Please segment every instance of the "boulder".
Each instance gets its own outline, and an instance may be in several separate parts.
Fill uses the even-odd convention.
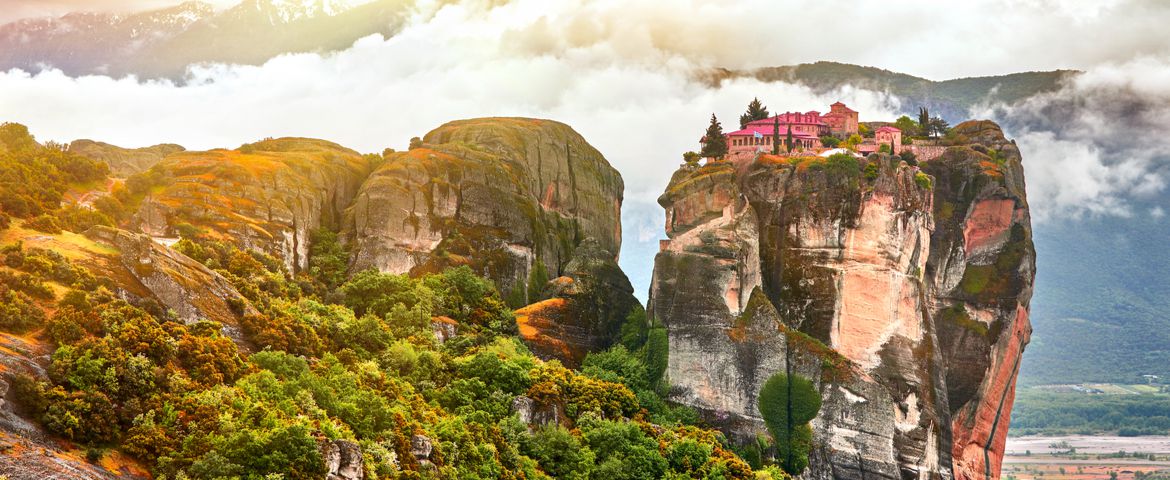
[[[359,445],[353,442],[345,440],[337,440],[326,442],[321,446],[322,454],[326,467],[326,480],[362,480],[364,475],[362,453]]]

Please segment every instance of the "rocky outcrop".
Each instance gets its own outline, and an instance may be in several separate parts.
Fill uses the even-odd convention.
[[[623,181],[602,155],[567,125],[547,120],[516,118],[490,118],[450,122],[425,135],[422,145],[408,151],[388,154],[384,163],[364,183],[346,217],[344,236],[352,247],[352,271],[373,268],[386,272],[419,274],[465,264],[495,282],[507,301],[517,307],[542,300],[534,294],[543,290],[543,279],[563,277],[581,280],[585,286],[561,297],[569,308],[548,322],[535,322],[528,332],[566,341],[569,359],[581,352],[605,346],[635,302],[629,282],[616,264],[621,242],[620,217]],[[574,332],[567,338],[551,332],[559,328]],[[565,351],[543,348],[551,355],[561,356]]]
[[[184,147],[174,144],[161,144],[148,147],[133,149],[124,148],[106,143],[85,139],[72,141],[69,146],[69,151],[92,159],[105,161],[109,165],[112,176],[124,178],[147,170],[167,156],[174,153],[185,151]]]
[[[86,232],[86,236],[93,240],[113,247],[118,253],[106,259],[104,271],[123,296],[155,299],[188,324],[205,319],[221,323],[229,337],[240,341],[241,335],[234,329],[240,316],[257,313],[248,301],[224,278],[204,265],[153,240],[148,236],[101,226],[97,226]]]
[[[215,238],[282,258],[291,271],[307,268],[311,231],[321,227],[338,228],[343,213],[372,167],[369,160],[353,151],[327,141],[298,138],[267,139],[235,150],[215,150],[204,152],[184,152],[171,155],[147,173],[165,185],[145,199],[135,218],[136,225],[144,232],[157,237],[173,237],[177,235],[177,227],[188,224]]]
[[[622,324],[633,309],[642,307],[633,295],[632,285],[613,259],[613,255],[592,239],[588,239],[576,249],[573,260],[566,265],[564,275],[547,283],[541,296],[542,300],[515,311],[521,335],[534,353],[543,358],[556,358],[570,366],[578,366],[588,352],[606,349],[618,335]]]
[[[670,353],[667,372],[675,400],[695,407],[741,442],[765,431],[755,403],[764,380],[776,372],[796,373],[812,379],[822,391],[823,407],[813,424],[815,445],[807,475],[814,478],[998,478],[1019,357],[1028,338],[1027,310],[1034,273],[1034,252],[1018,151],[991,122],[967,122],[954,128],[969,141],[918,169],[894,157],[876,155],[864,160],[762,157],[741,164],[717,163],[678,171],[660,201],[666,210],[668,240],[656,258],[649,313],[669,329]]]
[[[322,457],[326,466],[326,480],[362,480],[364,476],[362,453],[359,445],[353,442],[345,440],[325,441],[321,446]]]

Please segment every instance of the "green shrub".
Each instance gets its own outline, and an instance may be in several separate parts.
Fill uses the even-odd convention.
[[[653,387],[657,386],[662,379],[666,371],[668,365],[669,347],[669,342],[666,328],[661,327],[651,328],[647,336],[647,341],[645,347],[644,360],[647,371],[649,385]]]
[[[867,180],[872,181],[878,178],[880,171],[880,167],[877,162],[868,162],[865,168],[864,175]]]
[[[922,172],[916,172],[914,179],[916,185],[923,189],[932,189],[932,180],[930,176]]]
[[[310,240],[309,273],[331,290],[337,287],[345,281],[348,268],[349,253],[342,245],[338,239],[337,233],[323,228],[312,231]]]
[[[527,286],[527,303],[535,303],[543,300],[542,296],[544,287],[548,283],[549,279],[547,268],[541,260],[537,259],[534,263],[528,277]]]
[[[45,323],[46,319],[44,312],[29,296],[24,293],[0,287],[0,329],[20,333]]]
[[[917,166],[918,164],[916,155],[913,151],[908,149],[904,149],[899,155],[900,158],[908,164],[912,166]]]
[[[620,330],[620,343],[628,349],[632,351],[641,348],[645,343],[648,330],[648,324],[645,311],[640,305],[631,310],[622,326]]]
[[[545,472],[559,479],[588,479],[593,468],[595,457],[592,451],[582,443],[580,439],[559,425],[551,425],[538,428],[522,445],[522,452],[537,461]]]
[[[807,423],[816,417],[821,405],[821,396],[810,380],[797,375],[789,376],[781,372],[771,376],[762,388],[758,401],[758,408],[770,433],[775,441],[782,467],[791,475],[799,475],[808,465],[808,455],[811,450],[811,428]]]
[[[48,214],[43,214],[29,220],[25,223],[25,227],[38,231],[51,234],[60,234],[64,230],[55,217]]]

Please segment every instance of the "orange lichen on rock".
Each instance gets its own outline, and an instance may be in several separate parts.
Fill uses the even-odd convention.
[[[972,211],[964,225],[964,239],[968,256],[989,246],[997,246],[1008,238],[1015,210],[1015,201],[1008,199],[989,199],[980,201],[974,205]]]
[[[135,477],[151,478],[149,470],[138,461],[119,451],[109,451],[100,461],[100,466],[111,472],[115,472],[122,475],[127,475]]]
[[[535,353],[553,356],[557,358],[582,360],[584,352],[575,352],[563,339],[566,333],[562,327],[564,323],[561,319],[566,313],[568,302],[562,298],[551,298],[516,310],[516,319],[521,337],[532,347]]]

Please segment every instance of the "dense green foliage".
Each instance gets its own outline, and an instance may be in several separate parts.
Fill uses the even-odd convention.
[[[791,475],[799,475],[808,466],[808,456],[812,447],[812,431],[808,422],[815,418],[821,406],[820,394],[810,380],[797,375],[778,373],[771,376],[762,388],[758,401],[758,407],[768,429],[776,443],[777,455],[783,469]]]
[[[0,211],[7,216],[21,218],[34,218],[59,209],[64,194],[73,186],[94,182],[105,178],[108,174],[108,166],[104,163],[69,153],[63,146],[51,143],[43,146],[38,144],[23,125],[11,123],[0,124]],[[58,221],[52,218],[38,218],[38,224],[59,233]]]
[[[242,316],[236,340],[223,325],[206,321],[186,325],[155,302],[121,300],[85,270],[52,252],[5,246],[0,292],[11,298],[0,313],[0,328],[13,331],[43,326],[42,335],[55,346],[47,380],[18,375],[12,383],[22,403],[49,431],[89,447],[96,460],[104,449],[117,449],[143,461],[158,478],[321,478],[326,468],[321,451],[323,441],[344,439],[360,445],[366,478],[721,478],[755,478],[752,468],[731,452],[720,434],[694,427],[695,412],[663,402],[666,331],[649,323],[641,309],[632,314],[623,332],[629,344],[590,356],[583,373],[535,358],[517,337],[514,316],[492,284],[464,266],[418,277],[364,271],[346,279],[341,261],[348,256],[332,232],[315,232],[308,272],[293,275],[276,258],[213,240],[189,228],[175,248],[224,276],[247,300],[231,304]],[[432,330],[437,317],[456,324],[457,334],[440,343]],[[520,395],[528,398],[536,421],[526,426],[512,405]],[[418,435],[429,439],[434,449],[427,458],[416,458],[412,443]],[[68,291],[57,299],[54,287]]]
[[[1165,435],[1170,429],[1170,394],[1088,394],[1080,392],[1065,392],[1026,388],[1017,392],[1017,402],[1012,414],[1010,431],[1012,435],[1117,435],[1126,436],[1149,435]]]

